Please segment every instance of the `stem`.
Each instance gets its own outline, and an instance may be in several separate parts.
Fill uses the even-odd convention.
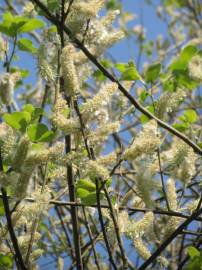
[[[20,251],[17,239],[13,228],[10,212],[9,205],[8,201],[7,194],[6,190],[3,188],[1,188],[2,196],[3,203],[6,217],[7,221],[8,230],[10,235],[11,241],[12,241],[15,254],[15,256],[16,264],[19,266],[20,270],[28,270],[24,263],[21,252]]]

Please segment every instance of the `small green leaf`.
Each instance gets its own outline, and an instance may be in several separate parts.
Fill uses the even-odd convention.
[[[97,200],[96,191],[94,192],[92,192],[88,194],[89,195],[83,197],[82,199],[81,197],[81,202],[86,205],[91,205],[96,204]],[[103,199],[104,197],[104,193],[101,192],[100,195],[100,199]]]
[[[33,19],[29,19],[21,28],[20,26],[19,32],[22,33],[28,32],[41,28],[43,28],[45,24],[44,23],[42,20],[35,18],[31,18]]]
[[[76,191],[77,197],[81,199],[85,197],[91,193],[87,190],[82,188],[77,188]]]
[[[39,116],[43,115],[44,113],[43,109],[41,108],[36,108],[31,104],[27,104],[23,106],[23,111],[25,111],[29,112],[31,116],[31,120],[34,121],[34,120],[38,120]]]
[[[19,49],[23,51],[26,51],[31,53],[35,53],[37,50],[33,45],[31,40],[26,38],[22,38],[18,40],[17,44]]]
[[[143,124],[149,121],[150,120],[146,115],[142,114],[140,118],[141,123]],[[146,107],[147,110],[153,114],[154,114],[155,110],[154,111],[154,106],[152,105],[150,105]]]
[[[189,127],[189,124],[183,122],[174,124],[173,123],[173,127],[179,131],[181,132],[185,132]]]
[[[4,216],[5,213],[3,203],[1,198],[0,200],[0,216]]]
[[[12,257],[8,255],[0,254],[0,265],[2,268],[0,269],[4,270],[8,270],[12,268],[13,262]]]
[[[147,71],[146,69],[145,78],[145,80],[148,84],[149,82],[151,83],[155,82],[157,80],[161,70],[161,64],[159,63],[155,64],[154,64],[148,67]]]
[[[50,12],[52,12],[56,10],[59,6],[59,4],[58,0],[47,0],[47,5]]]
[[[140,75],[135,67],[129,67],[122,73],[121,78],[121,80],[126,81],[132,81],[141,80],[141,76]]]
[[[94,71],[93,76],[99,81],[105,81],[106,79],[105,75],[99,70],[95,70],[97,71]]]
[[[49,142],[53,139],[54,135],[54,133],[53,131],[49,131],[47,126],[43,124],[39,123],[37,124],[33,124],[28,127],[27,132],[28,135],[31,141],[36,142]]]
[[[196,122],[198,120],[198,116],[196,112],[197,111],[195,111],[191,109],[188,109],[190,110],[186,110],[184,113],[184,116],[187,122],[192,123]]]
[[[123,63],[119,63],[115,64],[115,66],[119,72],[120,71],[122,73],[127,69],[128,65],[129,64]]]
[[[32,114],[34,110],[34,108],[32,104],[27,104],[23,106],[23,111],[30,112],[28,113]]]
[[[187,251],[190,257],[192,258],[196,256],[200,256],[200,253],[195,247],[191,246],[187,248]]]
[[[96,190],[96,186],[92,181],[84,179],[80,179],[77,183],[76,187],[79,188],[80,188],[90,191],[94,191]]]
[[[196,54],[198,50],[196,46],[188,45],[190,46],[186,46],[181,52],[179,58],[172,63],[169,68],[172,71],[186,70],[188,64],[192,57]]]
[[[31,119],[31,117],[30,113],[26,112],[12,112],[14,113],[10,114],[7,113],[3,115],[3,118],[6,123],[13,128],[18,130],[22,132],[22,133],[26,131],[27,126]]]

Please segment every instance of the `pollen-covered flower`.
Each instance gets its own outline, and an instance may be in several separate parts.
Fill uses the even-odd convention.
[[[14,156],[12,164],[12,168],[15,170],[20,170],[20,169],[24,162],[27,156],[28,151],[30,143],[30,141],[28,137],[27,136],[23,136],[20,140],[16,150]]]
[[[176,210],[177,208],[177,197],[175,185],[175,181],[171,178],[169,180],[168,178],[167,185],[167,195],[169,206],[171,210]]]
[[[136,249],[136,250],[141,257],[145,260],[147,260],[151,255],[150,251],[149,250],[145,244],[144,243],[142,239],[143,238],[137,237],[133,239],[133,243]]]
[[[99,178],[103,178],[101,179],[105,180],[109,178],[109,173],[107,169],[103,166],[98,163],[97,161],[91,160],[89,161],[88,162],[86,168],[85,174],[91,178],[92,179]]]
[[[96,16],[100,9],[104,6],[105,0],[89,0],[85,1],[80,1],[76,2],[75,0],[75,4],[73,6],[73,10],[77,12],[77,13],[81,13],[86,17],[96,17]]]
[[[171,92],[167,91],[162,94],[156,106],[156,113],[159,119],[164,119],[164,117],[167,112],[171,112],[176,109],[178,105],[186,96],[186,92],[183,89],[179,89],[175,92]]]
[[[117,91],[118,87],[116,83],[106,83],[108,84],[104,84],[99,91],[93,98],[88,100],[87,102],[83,104],[82,109],[82,113],[87,114],[91,114],[96,111],[102,106],[103,106],[107,105],[109,101],[113,94]]]
[[[167,165],[167,170],[169,170],[173,176],[174,176],[181,180],[182,182],[187,183],[194,174],[196,170],[195,164],[197,159],[197,155],[194,153],[193,149],[181,140],[175,137],[171,146],[171,149],[162,153],[162,158]]]
[[[157,124],[155,120],[151,120],[143,126],[143,129],[135,139],[131,146],[127,149],[123,155],[124,159],[133,160],[137,157],[143,154],[152,154],[157,148],[160,144],[160,137],[157,131]]]
[[[12,102],[13,95],[14,89],[16,83],[20,78],[20,74],[19,72],[16,72],[12,73],[5,73],[0,76],[0,96],[2,103],[6,105],[10,105]]]
[[[196,55],[192,57],[191,61],[190,61],[188,66],[189,74],[192,78],[198,81],[202,81],[202,57],[200,55]]]
[[[76,68],[74,62],[74,58],[75,50],[73,46],[74,45],[68,44],[63,48],[61,58],[61,63],[64,81],[65,83],[64,90],[67,96],[71,96],[75,94],[79,91],[79,83]]]

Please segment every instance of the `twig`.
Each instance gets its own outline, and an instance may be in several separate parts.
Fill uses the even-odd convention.
[[[10,235],[11,240],[13,244],[13,247],[15,252],[15,256],[16,264],[19,265],[20,269],[23,270],[28,270],[24,263],[21,252],[20,251],[17,239],[13,228],[10,212],[9,205],[8,201],[7,194],[6,190],[3,188],[1,188],[2,196],[3,203],[6,217],[7,221],[8,230]]]
[[[94,241],[90,227],[88,221],[85,208],[84,205],[82,208],[84,216],[85,225],[88,232],[89,236],[93,251],[94,255],[95,263],[98,270],[101,270],[99,263],[99,262],[96,250]]]

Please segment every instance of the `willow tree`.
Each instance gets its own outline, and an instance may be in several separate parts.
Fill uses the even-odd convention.
[[[201,112],[202,53],[201,49],[202,5],[199,0],[162,0],[157,7],[155,1],[142,1],[142,9],[147,5],[156,9],[156,14],[167,27],[167,36],[157,36],[155,40],[148,41],[143,21],[129,28],[127,24],[135,15],[124,11],[124,3],[113,0],[15,0],[7,0],[1,4],[0,41],[1,73],[0,80],[0,190],[0,270],[67,269],[173,269],[201,270],[202,258],[200,252],[202,228],[201,168],[202,145],[201,132],[202,117]],[[132,46],[136,45],[136,57],[123,64],[109,53],[109,48],[124,38]],[[30,60],[30,69],[25,67]]]

